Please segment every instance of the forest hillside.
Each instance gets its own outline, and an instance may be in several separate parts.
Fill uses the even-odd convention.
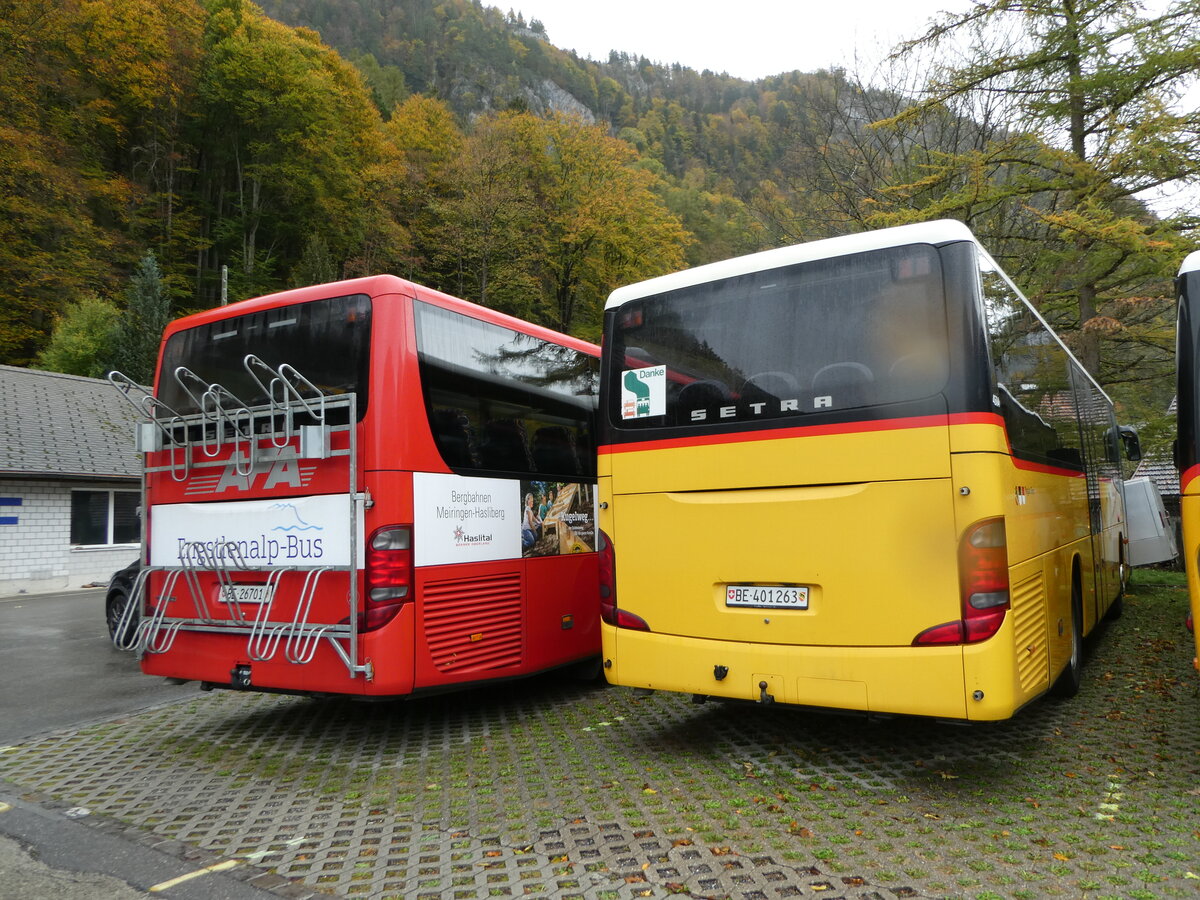
[[[1027,18],[1027,65],[1000,72],[995,54],[968,55],[957,69],[929,63],[937,32],[898,58],[894,87],[868,89],[846,71],[788,72],[754,82],[620,54],[594,62],[553,46],[541,23],[471,0],[27,0],[0,5],[0,364],[95,368],[111,362],[113,335],[130,332],[135,279],[152,270],[166,315],[175,316],[234,298],[385,270],[553,327],[595,339],[604,298],[619,284],[759,249],[908,221],[950,216],[967,222],[1099,376],[1141,420],[1152,418],[1170,400],[1171,272],[1194,242],[1194,219],[1156,214],[1141,201],[1146,184],[1194,183],[1196,114],[1182,125],[1163,110],[1187,76],[1174,59],[1196,41],[1197,3],[1179,0],[1171,24],[1139,17],[1134,3],[1034,0]],[[1141,66],[1136,80],[1114,64],[1118,30]],[[988,17],[954,25],[986,32]],[[1047,60],[1076,61],[1067,77]],[[1000,21],[1008,5],[983,3]]]

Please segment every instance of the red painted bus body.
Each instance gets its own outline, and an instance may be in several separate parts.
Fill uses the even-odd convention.
[[[574,664],[586,667],[599,653],[593,425],[600,348],[395,277],[377,276],[277,293],[189,316],[170,325],[164,335],[153,399],[146,397],[145,553],[139,598],[142,620],[134,639],[144,672],[221,687],[293,693],[402,696],[527,675]]]

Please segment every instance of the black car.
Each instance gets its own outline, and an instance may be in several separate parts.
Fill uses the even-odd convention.
[[[107,626],[110,638],[117,644],[118,629],[125,610],[128,605],[141,568],[140,558],[112,575],[106,592],[105,611]],[[123,638],[132,639],[140,622],[140,610],[134,610],[123,632],[121,644],[129,642]]]

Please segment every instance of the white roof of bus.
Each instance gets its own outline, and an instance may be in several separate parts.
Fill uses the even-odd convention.
[[[1184,260],[1177,275],[1182,275],[1189,272],[1196,271],[1200,271],[1200,251],[1195,251],[1188,255]]]
[[[819,240],[738,257],[650,279],[614,290],[606,303],[606,309],[615,307],[631,300],[758,271],[867,251],[919,243],[939,245],[947,242],[966,240],[978,243],[966,225],[954,220],[938,220]]]

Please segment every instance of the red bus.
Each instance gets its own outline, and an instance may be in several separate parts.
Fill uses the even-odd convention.
[[[145,673],[201,682],[201,687],[318,694],[404,696],[576,665],[586,672],[599,654],[594,437],[599,347],[391,276],[384,275],[280,292],[176,320],[164,333],[153,395],[140,396],[118,372],[110,377],[147,416],[138,436],[145,456],[143,567],[118,640],[139,652]]]

